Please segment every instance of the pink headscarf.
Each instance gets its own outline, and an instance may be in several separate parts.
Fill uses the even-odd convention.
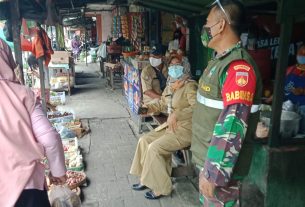
[[[0,207],[13,207],[32,174],[35,166],[43,156],[43,147],[37,143],[33,134],[30,116],[34,108],[36,101],[34,93],[28,88],[19,84],[19,82],[15,75],[13,70],[16,66],[9,46],[0,38],[0,92],[1,96],[0,101],[0,181]]]

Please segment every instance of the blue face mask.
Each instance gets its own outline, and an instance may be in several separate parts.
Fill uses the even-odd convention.
[[[168,73],[171,78],[175,79],[179,79],[183,74],[183,68],[184,70],[183,66],[179,65],[173,65],[168,68],[169,70],[169,72]]]
[[[303,64],[304,66],[305,62],[305,56],[302,56],[298,55],[297,57],[297,61],[299,64]]]

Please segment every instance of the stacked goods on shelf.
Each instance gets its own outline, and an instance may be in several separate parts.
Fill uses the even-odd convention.
[[[73,112],[66,112],[57,111],[53,112],[48,112],[47,115],[48,119],[59,134],[60,135],[63,147],[65,159],[65,163],[67,170],[67,178],[66,185],[74,192],[79,196],[81,191],[79,186],[83,186],[86,182],[86,174],[83,172],[84,168],[83,157],[80,150],[78,142],[78,138],[83,137],[84,133],[89,131],[89,129],[83,129],[80,120],[75,119],[75,116]],[[65,92],[51,92],[51,103],[55,105],[65,104]],[[48,164],[46,160],[44,162],[48,172]]]
[[[51,91],[50,94],[50,104],[54,106],[63,105],[65,104],[65,92],[57,92]]]
[[[127,16],[121,16],[121,24],[123,37],[126,39],[129,39],[129,33],[128,20]]]
[[[82,171],[84,168],[83,160],[83,156],[81,154],[78,146],[78,142],[76,137],[74,138],[62,139],[63,146],[65,155],[65,163],[68,170],[77,171]]]
[[[145,38],[145,19],[143,14],[141,13],[135,13],[130,15],[131,27],[131,41],[133,45],[137,51],[141,51],[142,47],[142,44]]]
[[[84,185],[86,182],[86,174],[83,172],[84,168],[83,157],[80,150],[78,142],[78,138],[82,133],[82,128],[80,120],[76,120],[74,114],[70,112],[64,112],[56,111],[54,112],[47,112],[47,116],[49,120],[60,135],[64,151],[65,159],[65,163],[67,170],[67,179],[66,183],[71,190],[74,190],[80,193],[80,189],[77,187]],[[47,167],[47,162],[46,165]]]
[[[48,112],[48,116],[49,120],[53,125],[60,135],[61,136],[65,154],[66,162],[66,166],[68,169],[80,171],[83,170],[83,158],[80,152],[78,144],[77,133],[76,134],[74,130],[71,129],[76,129],[81,128],[81,125],[79,121],[75,121],[73,113],[55,111],[57,112]]]
[[[50,86],[51,90],[66,90],[70,88],[68,87],[73,87],[74,85],[74,77],[73,70],[71,70],[69,65],[67,64],[61,64],[63,65],[55,64],[50,64],[49,66]],[[70,78],[70,82],[69,84],[69,80]]]
[[[121,20],[120,16],[114,16],[113,19],[112,29],[112,33],[113,37],[117,38],[120,36],[118,35],[122,33],[121,28]]]
[[[89,131],[89,129],[85,128],[84,129],[81,125],[81,122],[77,120],[73,120],[73,121],[61,123],[54,123],[54,126],[56,129],[60,134],[62,138],[72,138],[76,136],[76,137],[81,138],[85,133]]]
[[[75,78],[74,65],[74,61],[72,57],[70,52],[64,51],[54,51],[54,53],[51,58],[51,62],[48,67],[49,69],[49,75],[50,89],[53,90],[68,90],[70,93],[70,88],[74,86]]]
[[[49,112],[48,111],[47,116],[49,120],[52,124],[55,123],[61,123],[70,122],[75,119],[74,116],[74,114],[69,112],[62,112],[57,111],[53,112]]]
[[[54,51],[54,54],[52,54],[51,59],[51,63],[54,64],[71,64],[73,63],[73,59],[70,52],[64,51]]]

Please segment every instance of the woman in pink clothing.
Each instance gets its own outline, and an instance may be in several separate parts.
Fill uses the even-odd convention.
[[[0,38],[0,92],[1,96],[0,101],[0,175],[0,207],[50,207],[45,186],[44,168],[40,161],[45,157],[47,157],[52,175],[50,180],[57,184],[61,184],[65,182],[66,178],[65,174],[66,172],[63,148],[58,133],[54,130],[43,112],[40,104],[37,100],[33,92],[28,88],[20,84],[13,71],[16,66],[10,49],[4,41]]]

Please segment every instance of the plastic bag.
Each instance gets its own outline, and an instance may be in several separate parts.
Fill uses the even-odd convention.
[[[288,100],[284,102],[283,101],[282,110],[287,111],[294,111],[295,107],[293,103],[289,100]]]
[[[68,186],[64,185],[65,186],[53,185],[50,190],[49,193],[49,200],[51,204],[52,207],[81,207],[81,202],[79,196],[76,195],[76,193],[72,192],[69,188]]]
[[[97,56],[99,57],[106,58],[107,56],[106,43],[102,43],[99,47],[97,52]]]
[[[73,131],[70,129],[65,127],[61,127],[61,130],[60,128],[59,133],[62,139],[71,138],[75,138],[77,136],[74,131]]]

